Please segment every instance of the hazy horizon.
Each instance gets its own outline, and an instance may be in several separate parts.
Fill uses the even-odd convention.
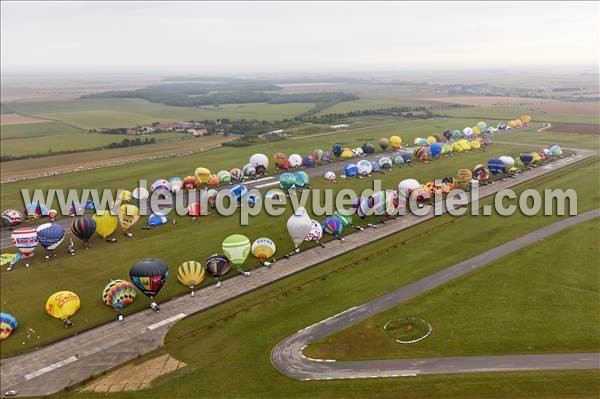
[[[474,3],[470,2],[438,3],[244,3],[35,3],[1,2],[2,75],[80,73],[143,73],[166,74],[189,73],[217,75],[275,73],[354,73],[372,71],[525,70],[529,68],[597,68],[599,52],[598,3],[540,3]]]

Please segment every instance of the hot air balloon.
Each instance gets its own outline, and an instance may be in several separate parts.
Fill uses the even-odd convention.
[[[78,238],[84,242],[85,249],[89,247],[89,241],[95,232],[96,230],[96,223],[94,219],[88,215],[81,216],[77,216],[73,221],[71,226],[71,230],[74,235]],[[122,206],[127,206],[126,204]]]
[[[309,187],[310,181],[309,177],[307,173],[303,171],[298,171],[294,173],[295,177],[295,186],[299,188],[305,188]]]
[[[298,154],[291,154],[289,158],[288,159],[290,166],[296,168],[302,165],[302,157]]]
[[[315,165],[315,161],[313,156],[312,155],[308,155],[303,158],[303,163],[302,161],[303,166],[308,167],[314,167]]]
[[[237,182],[242,181],[244,175],[242,170],[238,168],[234,168],[229,171],[232,180],[237,181]]]
[[[289,172],[285,172],[280,175],[279,182],[281,188],[285,191],[287,191],[295,187],[296,179],[295,175],[294,174]]]
[[[117,311],[133,303],[136,296],[135,286],[131,282],[124,280],[119,279],[109,282],[104,289],[102,295],[102,302],[107,306]]]
[[[184,262],[178,267],[177,276],[179,282],[185,286],[190,288],[192,298],[194,295],[194,287],[201,284],[205,277],[205,271],[204,267],[201,263],[191,260]]]
[[[481,132],[485,130],[487,127],[487,123],[483,121],[481,121],[476,124],[477,128],[479,128]]]
[[[288,218],[287,225],[287,229],[290,236],[294,245],[295,252],[299,252],[299,246],[303,241],[307,234],[310,232],[312,224],[310,219],[306,211],[303,207],[298,207],[295,211],[293,215]]]
[[[128,190],[121,189],[119,190],[118,191],[117,200],[119,200],[121,202],[130,202],[133,197],[132,192]]]
[[[379,141],[379,145],[382,150],[385,151],[389,146],[389,140],[386,138],[381,138]]]
[[[368,176],[372,171],[372,166],[371,162],[365,159],[364,159],[357,162],[358,174],[365,176]]]
[[[207,260],[205,264],[205,268],[207,273],[217,280],[217,287],[221,286],[220,278],[229,271],[230,265],[230,261],[223,255],[215,254],[210,256]]]
[[[428,147],[422,146],[420,147],[418,147],[415,151],[415,157],[419,160],[423,161],[427,161],[429,159],[428,152]]]
[[[342,228],[345,228],[353,224],[353,219],[352,214],[347,214],[344,212],[335,211],[333,215],[335,217],[339,219],[342,224]]]
[[[498,158],[504,163],[504,167],[506,171],[507,170],[511,168],[515,165],[515,159],[509,156],[502,156]]]
[[[273,158],[275,167],[279,169],[282,168],[284,162],[288,160],[287,156],[283,153],[279,152],[275,154]]]
[[[281,190],[277,189],[270,189],[265,195],[265,199],[280,200],[285,197],[285,193]]]
[[[73,201],[69,209],[69,215],[73,216],[74,215],[81,215],[83,214],[85,209],[85,205],[79,202],[77,202]]]
[[[248,272],[243,271],[242,267],[251,249],[251,245],[250,240],[246,236],[239,234],[234,234],[225,238],[222,244],[222,249],[225,255],[229,260],[238,270],[240,272],[245,275],[249,275]]]
[[[159,179],[154,182],[151,186],[151,191],[154,192],[158,191],[161,192],[169,192],[170,190],[170,185],[168,181],[164,179]]]
[[[206,198],[206,202],[208,206],[212,209],[216,208],[216,204],[218,193],[218,191],[214,189],[210,189],[203,193],[202,194],[202,198]]]
[[[461,138],[462,136],[462,132],[459,130],[456,129],[452,131],[452,139],[456,140]]]
[[[431,199],[431,195],[428,189],[423,186],[419,186],[418,188],[411,193],[411,198],[415,199],[417,203],[425,203],[430,201]]]
[[[455,189],[459,186],[458,185],[457,180],[452,177],[447,176],[442,179],[442,183],[446,185],[447,185],[450,190]]]
[[[0,312],[0,341],[2,341],[9,337],[18,326],[18,323],[16,318],[10,314],[4,312]]]
[[[254,177],[256,174],[256,170],[252,164],[249,163],[245,165],[244,166],[242,169],[243,174],[245,178],[247,178]]]
[[[379,159],[378,163],[381,168],[382,169],[387,170],[392,168],[392,160],[388,157],[383,157]]]
[[[183,187],[183,179],[179,177],[175,176],[168,179],[169,184],[171,188],[171,191],[175,193],[180,191]]]
[[[519,157],[523,164],[527,166],[528,165],[533,161],[533,157],[532,153],[528,152],[522,152]]]
[[[58,215],[58,214],[57,210],[53,209],[50,209],[48,213],[48,216],[52,222],[55,220]]]
[[[357,176],[358,172],[358,168],[356,164],[351,164],[353,163],[349,164],[346,164],[344,167],[344,175],[347,177],[353,177]]]
[[[37,230],[33,227],[22,227],[16,229],[12,231],[11,236],[12,241],[15,247],[22,253],[22,257],[27,258],[33,256],[38,243]]]
[[[140,216],[140,212],[138,207],[132,204],[126,204],[128,205],[123,205],[119,208],[118,219],[119,224],[124,234],[128,236],[133,235],[129,231],[132,226],[139,220]]]
[[[486,183],[489,178],[490,172],[484,165],[480,164],[478,164],[473,168],[472,173],[472,177],[477,180],[481,183]]]
[[[96,223],[96,233],[106,240],[116,229],[118,225],[118,220],[117,216],[112,215],[109,211],[99,211],[94,215],[92,216]]]
[[[322,228],[324,232],[332,235],[338,238],[340,237],[343,229],[343,225],[339,218],[334,216],[330,216],[324,220],[322,224]]]
[[[47,216],[48,212],[48,208],[44,205],[36,201],[26,205],[24,214],[27,219],[31,221],[34,221],[38,219],[43,216]]]
[[[393,159],[393,163],[397,165],[403,165],[405,163],[404,159],[400,154]]]
[[[148,222],[148,227],[156,227],[167,223],[169,219],[168,220],[168,216],[164,215],[152,214],[148,216],[147,224]]]
[[[183,188],[186,189],[190,190],[195,189],[199,186],[200,182],[199,181],[195,176],[186,176],[183,180]]]
[[[202,215],[203,214],[203,210],[202,205],[198,202],[193,202],[195,203],[190,203],[187,208],[189,216],[194,218]]]
[[[145,200],[149,198],[149,193],[147,189],[143,187],[138,187],[134,189],[132,194],[133,198],[140,200]]]
[[[395,135],[394,135],[389,138],[389,145],[392,149],[396,150],[400,148],[401,146],[402,140],[399,136]]]
[[[327,162],[332,162],[334,157],[332,153],[333,152],[327,151],[326,150],[323,154],[322,161]]]
[[[407,198],[411,195],[413,191],[417,189],[420,185],[418,181],[414,179],[405,179],[400,182],[398,186],[398,194],[403,198]]]
[[[220,181],[217,175],[211,174],[208,179],[205,183],[206,186],[215,187],[219,185]]]
[[[275,244],[272,240],[268,238],[262,237],[254,241],[252,245],[251,250],[252,255],[261,261],[267,266],[270,266],[270,263],[265,261],[273,256],[276,252],[276,248]]]
[[[501,159],[497,158],[493,158],[489,160],[488,161],[488,167],[491,173],[495,175],[499,173],[504,173],[505,169],[505,165],[503,161]]]
[[[430,145],[437,142],[436,138],[433,136],[429,136],[426,138],[427,144],[428,145]]]
[[[470,185],[472,177],[472,173],[470,169],[460,169],[457,173],[457,179],[464,187],[468,187]]]
[[[481,146],[481,141],[477,140],[472,140],[470,143],[470,147],[473,149],[479,149]]]
[[[263,175],[266,171],[269,165],[269,161],[267,156],[263,154],[259,153],[258,153],[251,156],[249,162],[255,169],[257,174],[259,175]]]
[[[211,173],[209,169],[203,167],[199,167],[195,170],[194,174],[200,184],[205,184],[208,180],[211,175]]]
[[[332,147],[332,152],[335,157],[339,158],[341,155],[344,149],[342,145],[338,144],[334,144]]]
[[[18,225],[23,222],[24,218],[23,214],[16,210],[12,209],[8,209],[1,213],[2,226],[6,228],[12,228]]]
[[[410,153],[408,152],[403,152],[401,155],[404,160],[405,163],[411,163],[412,161],[412,157]]]
[[[48,299],[45,306],[46,313],[51,316],[63,320],[65,327],[72,327],[72,322],[68,319],[79,310],[81,303],[79,298],[75,293],[68,291],[60,291],[51,295]]]
[[[531,122],[532,118],[530,115],[522,115],[520,118],[521,121],[523,125],[527,125]]]
[[[372,173],[380,172],[381,171],[381,167],[378,161],[374,160],[371,162]]]
[[[36,230],[38,241],[41,246],[47,251],[46,260],[50,259],[52,251],[58,247],[62,242],[64,240],[65,234],[64,228],[59,224],[55,223],[46,223],[39,226]]]
[[[327,171],[324,175],[325,180],[331,181],[335,181],[336,179],[336,174],[332,171]]]
[[[313,157],[316,163],[321,163],[323,160],[324,151],[321,149],[315,149],[313,152]]]
[[[423,138],[417,138],[414,140],[414,144],[417,146],[428,146],[429,142],[428,144],[427,139]]]
[[[217,173],[217,177],[220,183],[224,184],[228,184],[231,183],[231,179],[232,179],[230,172],[225,170],[222,170]]]
[[[246,185],[242,184],[237,184],[239,185],[234,185],[230,190],[231,194],[238,204],[241,204],[242,200],[244,200],[246,197],[248,193],[248,189]]]
[[[440,154],[441,155],[443,148],[443,144],[437,142],[432,144],[431,145],[429,148],[431,153],[434,158],[439,158]]]
[[[344,148],[340,156],[341,159],[347,159],[352,158],[355,154],[352,150],[352,149],[345,147],[347,148]]]
[[[167,265],[162,259],[156,258],[147,258],[139,261],[132,266],[129,272],[130,279],[143,294],[150,298],[152,302],[150,306],[153,310],[157,311],[158,307],[154,301],[155,295],[156,297],[168,278],[169,274],[169,270]]]
[[[375,149],[373,145],[369,143],[364,143],[361,147],[363,153],[369,155],[375,153]]]
[[[551,145],[549,148],[549,149],[553,156],[559,156],[563,154],[563,152],[560,146],[558,145]]]
[[[314,220],[311,220],[311,228],[309,232],[304,239],[304,241],[314,241],[319,242],[321,239],[323,234],[323,230],[321,225],[318,221]]]
[[[507,124],[505,123],[500,123],[497,125],[497,129],[502,131],[507,129]]]

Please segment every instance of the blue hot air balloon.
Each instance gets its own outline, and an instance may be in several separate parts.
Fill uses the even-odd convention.
[[[348,177],[353,177],[357,176],[358,172],[358,168],[356,164],[350,163],[352,164],[346,164],[344,168],[344,174]]]
[[[323,221],[322,224],[323,231],[327,233],[335,236],[338,237],[341,235],[343,229],[343,225],[339,218],[338,218],[334,216],[330,216]]]
[[[154,227],[159,226],[168,222],[169,218],[165,215],[163,215],[151,214],[148,218],[148,226],[150,227]]]
[[[238,204],[242,201],[248,193],[248,189],[246,185],[242,184],[237,184],[230,189],[231,194]]]
[[[443,145],[442,143],[437,143],[437,142],[430,145],[430,151],[432,155],[434,158],[438,158],[442,151]]]
[[[492,174],[494,174],[503,173],[505,169],[505,165],[503,161],[498,158],[493,158],[489,160],[488,161],[488,168]]]
[[[403,152],[401,155],[404,160],[405,163],[411,163],[412,159],[411,154],[408,152]]]
[[[525,165],[529,165],[533,160],[533,156],[531,152],[524,152],[520,154],[520,159],[523,163]]]
[[[62,241],[64,240],[65,234],[64,228],[60,224],[56,223],[46,223],[39,226],[36,230],[37,235],[39,244],[45,249],[50,252],[59,246]]]
[[[0,312],[0,341],[1,341],[9,337],[14,331],[18,325],[17,319],[9,313]]]
[[[85,209],[88,210],[95,210],[95,202],[94,204],[93,200],[87,200],[86,204],[85,205]]]
[[[335,157],[339,158],[340,157],[343,150],[343,146],[339,144],[334,144],[332,147],[332,151],[331,151]]]
[[[372,172],[379,172],[381,170],[381,166],[380,166],[379,162],[375,161],[371,161]]]

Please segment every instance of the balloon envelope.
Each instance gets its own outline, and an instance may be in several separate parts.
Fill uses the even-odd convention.
[[[156,258],[146,258],[134,264],[129,271],[129,275],[132,282],[145,295],[151,298],[157,295],[165,283],[168,278],[169,272],[167,264],[162,259]]]
[[[11,238],[14,245],[18,250],[22,253],[23,257],[28,257],[32,256],[38,244],[38,240],[37,233],[36,229],[32,227],[22,227],[14,230],[11,234]]]
[[[189,287],[193,287],[201,284],[205,277],[205,271],[204,267],[201,263],[191,260],[184,262],[178,267],[177,276],[179,282],[183,285]]]
[[[322,238],[323,232],[322,226],[319,222],[315,220],[311,220],[311,228],[309,232],[304,239],[306,241],[318,241]]]
[[[51,251],[58,247],[63,240],[64,240],[65,234],[64,228],[58,223],[46,223],[41,225],[36,229],[38,241],[41,246],[48,251]]]
[[[87,242],[91,239],[96,230],[96,223],[94,219],[88,215],[84,215],[82,216],[77,216],[73,221],[71,226],[71,230],[74,235],[82,241]]]
[[[16,318],[10,314],[4,312],[0,312],[0,341],[2,341],[10,336],[13,332],[18,327],[18,323]]]
[[[223,255],[218,254],[214,254],[208,258],[205,264],[205,268],[207,273],[209,273],[212,277],[217,278],[222,276],[227,273],[230,267],[230,261]]]
[[[113,215],[108,211],[100,211],[92,216],[96,223],[96,233],[105,239],[113,233],[116,229],[118,225],[118,217]]]
[[[222,249],[225,255],[230,261],[233,264],[238,267],[242,266],[247,257],[250,252],[251,248],[250,240],[246,236],[239,234],[234,234],[225,238],[222,244]]]
[[[107,284],[102,293],[102,300],[105,305],[117,310],[121,309],[133,303],[136,295],[135,286],[129,281],[117,279],[119,280],[114,280]]]
[[[261,237],[254,241],[251,248],[251,252],[256,258],[261,260],[265,260],[271,257],[275,254],[276,248],[275,244],[270,238]]]
[[[8,209],[1,213],[2,226],[7,228],[11,228],[23,222],[24,218],[23,214],[16,210],[12,209]]]
[[[77,312],[81,305],[79,297],[75,293],[68,291],[60,291],[51,295],[47,300],[45,308],[47,314],[58,319],[65,320]]]
[[[302,243],[304,239],[310,231],[312,226],[311,220],[308,215],[305,209],[301,207],[299,207],[292,216],[289,217],[287,223],[287,229],[291,239],[294,244],[296,248]]]

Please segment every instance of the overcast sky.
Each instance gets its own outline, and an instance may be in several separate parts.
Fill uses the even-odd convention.
[[[588,65],[598,65],[600,7],[598,2],[578,3],[513,2],[499,3],[451,2],[430,3],[258,3],[240,2],[218,3],[177,3],[107,2],[89,3],[1,2],[1,64],[4,73],[24,72],[99,71],[125,72],[192,71],[205,73],[280,71],[306,72],[377,69],[405,69],[425,67],[429,69]]]

